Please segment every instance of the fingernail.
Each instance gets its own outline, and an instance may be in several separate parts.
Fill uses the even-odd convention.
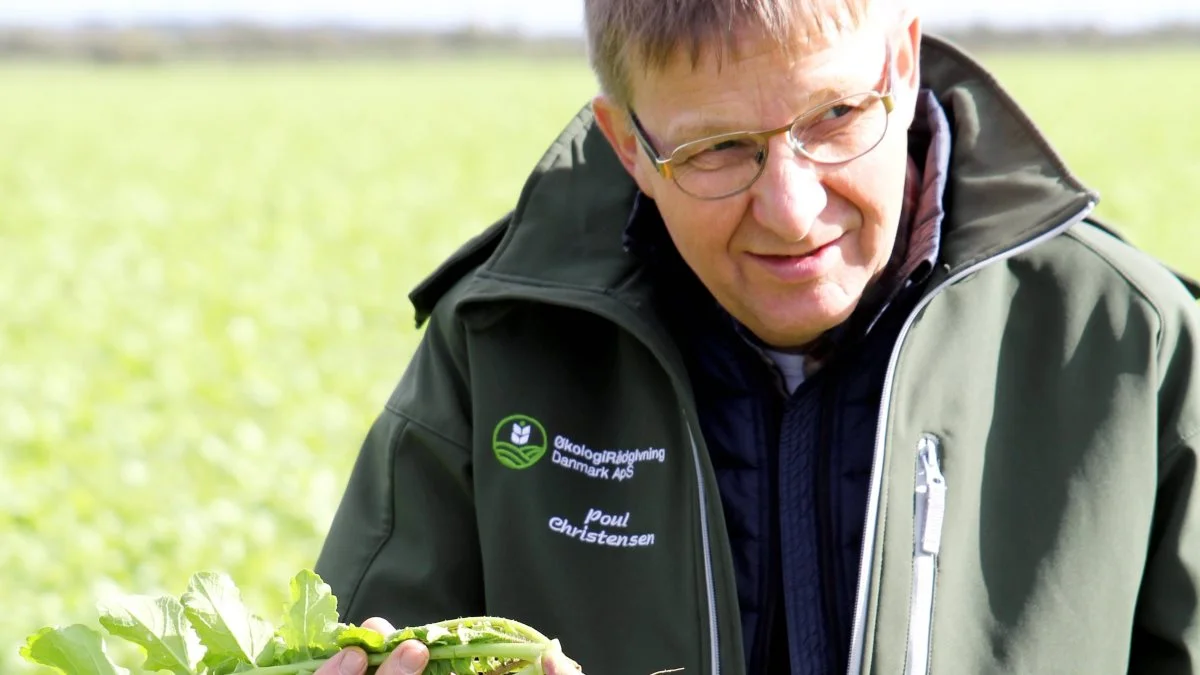
[[[404,650],[399,659],[398,664],[401,675],[419,675],[423,670],[426,664],[424,656],[419,649],[408,648]]]
[[[339,666],[339,671],[340,675],[362,675],[367,664],[367,660],[364,653],[356,649],[347,649],[342,652],[342,659]]]

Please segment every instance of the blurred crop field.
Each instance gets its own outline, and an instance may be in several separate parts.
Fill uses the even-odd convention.
[[[313,563],[364,433],[398,379],[419,337],[405,294],[446,255],[512,206],[528,170],[595,88],[584,62],[497,60],[328,65],[186,65],[100,68],[77,65],[0,65],[0,599],[0,673],[32,673],[17,657],[17,648],[36,627],[81,621],[96,626],[95,602],[114,593],[181,593],[194,570],[221,570],[233,575],[253,609],[276,621],[292,574]],[[1084,180],[1103,192],[1100,213],[1116,220],[1133,240],[1184,271],[1200,275],[1200,124],[1200,51],[1151,53],[979,55],[1021,101]]]

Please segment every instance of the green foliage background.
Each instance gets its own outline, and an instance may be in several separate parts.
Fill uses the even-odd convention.
[[[348,65],[176,65],[159,68],[11,65],[0,67],[0,550],[0,673],[32,673],[15,656],[26,635],[43,625],[82,621],[95,625],[95,603],[113,592],[180,593],[193,570],[230,572],[251,606],[277,621],[291,575],[313,562],[364,433],[401,373],[418,339],[405,293],[459,243],[512,206],[527,171],[595,87],[583,62],[490,60]],[[1117,219],[1134,240],[1186,272],[1200,274],[1196,185],[1200,184],[1200,128],[1191,117],[1199,103],[1200,52],[1133,54],[983,55],[1082,176],[1104,193],[1100,213]]]

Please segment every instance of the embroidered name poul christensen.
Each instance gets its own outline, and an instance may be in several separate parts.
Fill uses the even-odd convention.
[[[664,463],[666,458],[666,450],[662,448],[654,448],[623,450],[594,450],[583,444],[575,443],[565,436],[556,435],[551,461],[558,466],[581,473],[595,479],[624,481],[633,477],[637,464],[644,462],[653,462]]]
[[[631,517],[629,512],[622,514],[608,514],[598,509],[589,509],[581,527],[573,524],[568,519],[556,516],[549,519],[549,530],[586,543],[621,548],[632,548],[654,546],[655,537],[653,533],[636,534],[620,533],[610,533],[607,528],[627,528]],[[597,526],[602,529],[592,529]]]

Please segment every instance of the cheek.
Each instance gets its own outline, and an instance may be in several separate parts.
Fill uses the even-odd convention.
[[[900,215],[904,188],[904,172],[895,169],[904,166],[904,149],[900,148],[899,157],[889,148],[877,148],[888,152],[881,152],[870,162],[864,162],[836,175],[836,184],[829,185],[856,213],[859,228],[853,235],[854,241],[850,258],[847,262],[853,266],[869,268],[871,272],[887,263],[894,246],[896,232]]]
[[[687,262],[693,266],[707,268],[696,271],[702,276],[709,276],[716,270],[728,265],[730,245],[735,237],[745,209],[745,200],[732,199],[709,202],[701,201],[683,196],[659,201],[658,205],[668,231],[676,246]]]
[[[872,213],[865,221],[859,234],[858,243],[860,263],[870,266],[888,258],[894,243],[893,236],[896,228],[889,226],[885,220],[881,220],[880,215]]]

